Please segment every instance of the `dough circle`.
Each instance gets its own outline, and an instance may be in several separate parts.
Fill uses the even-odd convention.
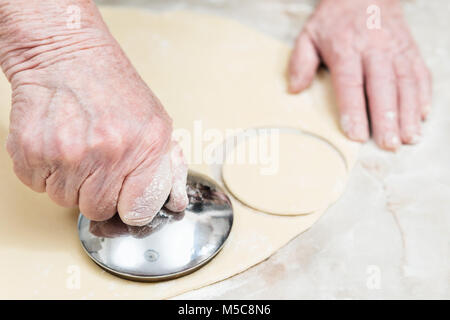
[[[325,141],[313,135],[298,132],[282,133],[276,131],[274,134],[276,139],[271,139],[264,135],[254,135],[246,138],[226,156],[226,160],[222,169],[222,175],[225,184],[234,196],[247,205],[255,209],[268,213],[283,215],[308,214],[327,207],[335,197],[335,193],[341,194],[347,173],[345,163],[338,151]],[[266,144],[268,152],[264,152],[257,147]],[[249,154],[253,152],[253,158]]]

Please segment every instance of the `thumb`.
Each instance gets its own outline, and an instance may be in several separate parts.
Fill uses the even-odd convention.
[[[320,62],[319,58],[313,43],[306,31],[302,31],[297,38],[294,49],[291,55],[288,72],[289,78],[289,92],[294,93],[298,93],[308,87],[311,83],[313,79]]]
[[[150,222],[163,206],[169,195],[172,184],[172,178],[170,154],[167,153],[161,157],[160,161],[156,166],[151,164],[147,166],[145,162],[127,177],[124,181],[118,202],[118,210],[121,220],[128,225],[141,226]]]

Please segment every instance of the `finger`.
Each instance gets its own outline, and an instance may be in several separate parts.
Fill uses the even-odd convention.
[[[188,203],[188,199],[186,189],[188,167],[184,160],[184,158],[181,147],[177,143],[173,143],[171,153],[172,172],[173,176],[172,185],[169,200],[166,204],[165,207],[171,211],[176,212],[181,212],[187,207]]]
[[[363,83],[363,72],[361,62],[359,56],[353,56],[329,65],[334,88],[335,90],[341,121],[341,128],[348,137],[353,140],[362,142],[367,140],[369,136],[369,129],[366,111],[365,99]]]
[[[37,179],[38,175],[35,175],[30,167],[28,167],[25,161],[23,156],[17,153],[12,157],[13,165],[13,170],[15,174],[23,184],[35,191],[40,192],[45,192],[45,183],[42,178],[40,181]]]
[[[59,205],[65,207],[72,207],[78,204],[78,189],[77,184],[83,182],[75,176],[70,174],[70,171],[59,168],[49,176],[46,180],[46,191],[51,200],[52,200]]]
[[[92,221],[89,225],[89,232],[90,232],[98,237],[112,238],[127,234],[129,230],[128,226],[122,223],[118,216],[115,216],[110,219],[106,221]]]
[[[397,94],[395,75],[392,64],[386,56],[381,53],[377,53],[364,58],[363,64],[365,75],[366,90],[368,98],[371,122],[375,142],[383,149],[395,151],[400,145],[400,141],[398,119]]]
[[[400,116],[399,120],[400,126],[400,136],[403,143],[411,144],[418,143],[420,136],[420,129],[421,113],[419,101],[418,86],[418,81],[416,77],[411,63],[411,59],[406,56],[398,56],[395,60],[394,65],[397,81],[399,110]]]
[[[154,161],[150,164],[145,163],[129,175],[125,180],[120,193],[118,204],[118,212],[123,222],[130,225],[141,226],[150,222],[163,206],[170,193],[172,182],[172,178],[170,158],[170,154],[167,153],[161,157],[160,161],[155,168]]]
[[[309,86],[313,79],[320,61],[313,43],[306,31],[302,31],[297,38],[294,49],[291,56],[288,69],[289,79],[289,92],[293,93],[297,93],[303,90]]]
[[[421,56],[418,52],[413,62],[413,70],[415,74],[418,84],[419,101],[419,105],[421,112],[421,116],[422,120],[425,120],[429,113],[431,108],[432,82],[432,78],[430,72]]]
[[[84,171],[88,173],[86,177],[82,182],[78,189],[78,202],[80,210],[88,219],[95,221],[103,221],[112,217],[117,211],[117,203],[124,178],[113,170],[109,170],[102,168],[100,168],[94,171],[86,170]]]
[[[79,204],[79,193],[80,187],[89,175],[90,168],[85,168],[81,159],[74,150],[73,148],[70,156],[65,156],[61,153],[53,154],[50,152],[46,152],[46,160],[43,162],[54,163],[58,163],[58,166],[53,168],[53,170],[46,179],[45,184],[46,191],[50,198],[56,203],[65,207],[73,207]]]

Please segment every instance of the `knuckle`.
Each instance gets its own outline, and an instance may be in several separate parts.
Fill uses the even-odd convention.
[[[408,68],[396,68],[395,74],[396,76],[397,81],[401,84],[412,84],[416,83],[416,78],[413,72]]]
[[[146,146],[153,146],[157,149],[160,149],[167,145],[170,142],[172,129],[172,120],[167,117],[154,117],[150,122],[146,131],[142,136],[143,141]]]
[[[56,143],[56,147],[52,150],[47,153],[47,158],[53,162],[58,162],[62,161],[66,164],[72,164],[80,162],[86,154],[85,145],[81,144],[76,141],[64,140],[59,139]]]
[[[33,135],[29,130],[25,130],[19,135],[19,139],[21,147],[27,151],[30,151],[34,149],[33,147],[36,141],[33,139]]]
[[[127,144],[127,137],[129,133],[124,132],[115,126],[108,125],[106,126],[102,126],[101,129],[97,129],[89,138],[88,136],[87,146],[86,146],[89,152],[100,152],[105,155],[110,155],[119,154],[123,151]]]
[[[85,153],[85,149],[84,145],[82,141],[83,137],[80,133],[80,130],[71,126],[61,127],[56,129],[56,133],[52,139],[49,143],[53,148],[46,148],[46,158],[51,161],[56,162],[62,162],[71,164],[71,163],[80,161],[82,157]]]
[[[335,79],[338,83],[345,84],[345,87],[362,87],[363,85],[363,79],[362,74],[358,74],[354,72],[350,71],[341,71],[341,72],[335,74]]]
[[[24,156],[25,156],[30,164],[34,164],[42,158],[43,152],[40,141],[37,134],[30,129],[24,130],[17,136],[17,139],[13,139],[14,141],[14,146],[11,146],[11,148],[17,150],[17,148],[21,148],[23,151]]]

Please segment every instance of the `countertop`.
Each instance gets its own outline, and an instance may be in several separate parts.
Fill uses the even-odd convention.
[[[404,11],[416,40],[433,75],[433,100],[431,113],[423,128],[423,139],[418,145],[402,147],[397,153],[382,152],[372,142],[366,143],[363,147],[344,194],[311,229],[298,236],[267,260],[232,278],[182,295],[176,298],[191,299],[215,298],[220,299],[377,299],[385,298],[406,299],[450,299],[450,249],[449,242],[450,220],[450,67],[448,60],[450,53],[450,2],[443,0],[418,0],[414,1],[403,1]],[[169,1],[165,0],[100,0],[97,4],[138,6],[156,10],[189,9],[210,12],[235,19],[280,39],[291,43],[307,17],[313,10],[316,1],[286,0],[244,0],[202,0]]]

